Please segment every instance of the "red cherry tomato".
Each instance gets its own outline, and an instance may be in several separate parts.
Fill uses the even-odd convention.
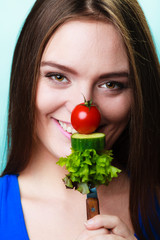
[[[82,134],[87,134],[91,133],[95,131],[99,125],[101,118],[99,111],[96,106],[92,105],[91,101],[84,102],[86,103],[82,103],[76,106],[73,110],[71,116],[71,123],[75,130]]]

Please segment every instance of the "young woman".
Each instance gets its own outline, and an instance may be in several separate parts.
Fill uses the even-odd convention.
[[[160,233],[159,178],[160,164],[159,158],[160,154],[160,117],[159,113],[160,95],[159,63],[146,21],[137,1],[123,0],[37,0],[26,21],[19,37],[15,51],[13,62],[10,87],[10,102],[8,128],[8,162],[0,180],[0,206],[1,210],[0,231],[0,239],[26,239],[37,240],[64,239],[68,240],[129,239],[160,239]],[[76,105],[83,101],[83,94],[88,101],[91,97],[101,112],[101,121],[99,131],[106,133],[106,149],[113,149],[114,155],[114,164],[123,170],[120,175],[107,186],[99,186],[98,191],[101,214],[86,222],[85,197],[76,191],[66,189],[62,181],[66,171],[55,163],[60,157],[70,154],[70,138],[73,131],[70,121],[71,112]]]

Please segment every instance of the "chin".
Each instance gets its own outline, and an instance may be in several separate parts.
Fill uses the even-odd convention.
[[[65,157],[71,154],[71,148],[70,147],[68,148],[64,149],[66,148],[64,148],[58,151],[50,153],[52,154],[52,155],[58,159],[61,157]]]

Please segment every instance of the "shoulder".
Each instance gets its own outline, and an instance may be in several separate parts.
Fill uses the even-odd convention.
[[[16,229],[20,226],[20,225],[17,219],[16,218],[16,216],[19,216],[18,208],[18,204],[17,184],[18,182],[17,175],[6,175],[2,177],[0,177],[0,236],[4,239],[8,240],[9,239],[21,239],[19,238],[13,238],[10,236],[18,236],[16,233],[20,231]]]
[[[2,207],[2,203],[6,203],[7,200],[9,195],[12,195],[13,191],[14,192],[17,181],[17,175],[4,175],[6,176],[0,177],[0,208]]]
[[[3,175],[5,176],[1,176],[0,179],[0,188],[4,186],[5,186],[8,181],[13,175]]]
[[[0,178],[0,196],[7,187],[8,183],[8,182],[10,178],[10,175],[5,175],[1,177]]]
[[[13,184],[17,181],[17,175],[5,175],[1,177],[0,178],[0,193],[1,193],[5,190],[6,190]]]

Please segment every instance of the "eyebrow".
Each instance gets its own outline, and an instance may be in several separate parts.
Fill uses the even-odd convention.
[[[42,61],[41,63],[41,67],[47,66],[54,67],[55,67],[63,71],[67,72],[77,75],[79,74],[73,69],[67,66],[65,66],[61,64],[50,61]],[[121,70],[123,71],[112,72],[104,74],[103,74],[99,77],[100,79],[111,78],[116,78],[127,77],[128,79],[129,75],[129,74],[127,70],[125,71],[126,70]]]
[[[100,79],[109,78],[118,78],[125,77],[129,78],[130,74],[129,75],[128,71],[118,71],[116,72],[112,72],[105,74],[101,75],[100,78]]]
[[[71,73],[77,75],[78,73],[74,70],[71,68],[67,66],[65,66],[61,64],[56,63],[51,61],[42,61],[41,64],[42,67],[45,66],[55,67],[63,71]]]

